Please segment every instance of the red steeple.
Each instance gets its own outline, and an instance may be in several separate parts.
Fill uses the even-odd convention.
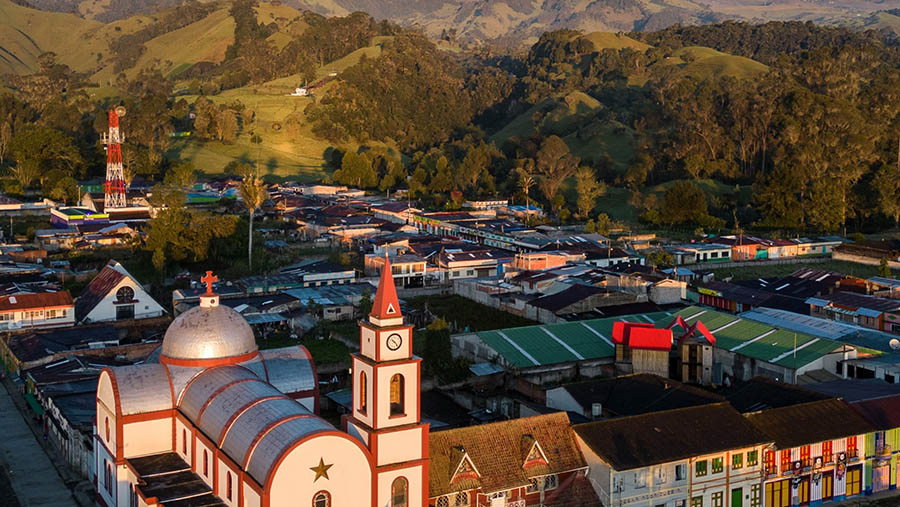
[[[374,300],[370,316],[379,319],[389,319],[402,317],[398,299],[389,261],[386,254],[384,265],[382,269],[378,288]]]

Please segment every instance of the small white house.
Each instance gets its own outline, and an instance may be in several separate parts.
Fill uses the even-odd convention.
[[[307,88],[303,87],[299,87],[294,89],[294,91],[291,95],[291,96],[300,97],[305,97],[309,95],[309,92]]]
[[[81,295],[75,302],[75,315],[77,322],[84,323],[151,318],[163,315],[165,311],[143,288],[139,282],[118,262],[111,260],[90,283]]]
[[[35,328],[67,327],[75,324],[72,298],[68,291],[32,294],[19,294],[0,297],[0,327],[1,331]]]

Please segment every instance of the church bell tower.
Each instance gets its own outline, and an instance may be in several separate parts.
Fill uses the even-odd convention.
[[[369,319],[360,321],[360,352],[352,355],[353,395],[353,414],[344,417],[345,430],[368,447],[374,459],[375,473],[374,496],[376,506],[405,507],[424,507],[428,505],[428,425],[421,423],[420,399],[421,359],[412,354],[412,326],[404,324],[389,261],[386,256]]]

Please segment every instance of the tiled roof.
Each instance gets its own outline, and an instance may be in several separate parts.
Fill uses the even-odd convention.
[[[123,273],[113,268],[111,264],[115,261],[110,261],[92,280],[75,302],[75,311],[76,321],[82,321],[103,299],[125,276]]]
[[[479,488],[484,494],[528,485],[530,477],[585,469],[587,465],[576,443],[567,415],[563,412],[554,413],[482,425],[436,432],[429,435],[430,466],[429,498]],[[529,448],[523,451],[523,442],[537,442],[547,459],[547,464],[536,464],[523,468]],[[467,456],[478,472],[478,478],[463,478],[451,483],[452,477],[463,456]]]
[[[900,427],[900,395],[886,397],[852,403],[848,405],[879,430],[888,430]]]
[[[68,291],[62,291],[58,292],[48,292],[33,294],[19,294],[12,296],[6,296],[0,297],[0,312],[19,311],[29,309],[48,308],[52,307],[69,306],[73,304],[72,297]]]
[[[835,399],[829,399],[768,410],[746,415],[748,420],[772,439],[778,448],[783,449],[866,433],[875,431],[875,427],[842,401]]]
[[[594,403],[600,403],[604,412],[617,417],[723,402],[723,397],[702,389],[652,374],[636,374],[610,378],[572,383],[562,386],[576,402],[586,410],[590,410]]]
[[[716,404],[697,406],[575,425],[574,430],[590,449],[614,469],[618,471],[628,470],[685,459],[691,457],[758,445],[771,442],[770,438],[757,429],[725,402]]]

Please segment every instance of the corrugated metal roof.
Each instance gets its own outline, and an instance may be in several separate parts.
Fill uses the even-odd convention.
[[[316,417],[303,417],[289,420],[276,426],[261,439],[253,451],[246,470],[260,484],[266,484],[268,476],[276,461],[283,452],[294,443],[312,433],[334,429],[328,422]]]
[[[243,465],[250,450],[251,444],[263,429],[278,421],[293,417],[313,415],[305,407],[287,398],[278,398],[258,402],[238,416],[228,429],[221,446],[222,450],[238,463]]]
[[[222,366],[205,370],[188,385],[179,402],[179,407],[184,414],[193,421],[197,421],[203,406],[217,390],[230,383],[243,380],[260,380],[253,372],[240,366]]]
[[[318,380],[313,373],[311,358],[305,348],[297,346],[264,350],[260,353],[264,361],[269,383],[285,394],[291,394],[315,389]]]
[[[201,414],[197,425],[204,433],[218,444],[226,425],[236,412],[255,400],[259,400],[268,397],[278,397],[283,395],[273,387],[260,379],[232,384],[215,394]]]
[[[129,415],[171,409],[174,405],[165,366],[159,364],[140,364],[113,368],[121,406],[122,415]]]

